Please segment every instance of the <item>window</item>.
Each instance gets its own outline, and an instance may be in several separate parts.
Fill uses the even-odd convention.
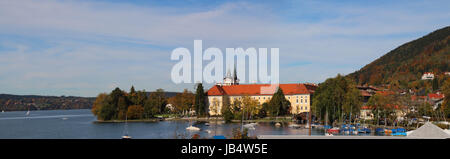
[[[303,107],[301,107],[301,110],[303,110]]]
[[[299,102],[298,98],[296,101],[297,105]]]
[[[301,99],[301,103],[303,103],[303,99]]]
[[[307,99],[305,99],[305,103],[307,103]]]
[[[290,97],[287,98],[290,99]]]
[[[266,99],[264,96],[263,99]]]

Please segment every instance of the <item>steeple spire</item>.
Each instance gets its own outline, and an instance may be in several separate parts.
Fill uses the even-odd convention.
[[[237,67],[235,62],[233,77],[233,83],[234,85],[238,85],[239,84],[239,80],[237,76]]]

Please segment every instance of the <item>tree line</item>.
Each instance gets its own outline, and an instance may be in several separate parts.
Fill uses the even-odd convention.
[[[133,85],[129,92],[116,88],[110,93],[100,93],[97,97],[93,104],[92,113],[97,116],[97,119],[105,121],[110,120],[140,119],[149,119],[153,118],[157,115],[168,114],[172,113],[175,114],[182,114],[191,110],[195,110],[197,116],[205,116],[207,112],[206,105],[206,95],[204,92],[202,84],[197,84],[196,95],[186,89],[182,93],[178,93],[173,97],[167,98],[163,89],[157,89],[156,91],[149,94],[144,90],[136,91]],[[171,107],[167,107],[169,103]]]

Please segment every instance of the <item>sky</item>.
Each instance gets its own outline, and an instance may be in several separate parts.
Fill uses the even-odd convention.
[[[24,95],[86,96],[95,96],[99,93],[108,92],[117,87],[127,90],[133,85],[136,89],[150,91],[162,88],[167,91],[194,90],[194,84],[173,84],[170,74],[172,68],[178,61],[169,60],[172,50],[182,46],[193,52],[193,41],[198,39],[203,41],[203,48],[216,47],[224,51],[226,47],[237,48],[280,48],[280,83],[321,82],[340,73],[345,75],[353,72],[402,44],[421,37],[435,30],[450,25],[450,0],[404,0],[354,1],[344,0],[264,1],[256,0],[240,1],[236,0],[226,1],[193,0],[181,1],[158,1],[136,0],[127,1],[111,0],[1,0],[0,5],[0,93]]]

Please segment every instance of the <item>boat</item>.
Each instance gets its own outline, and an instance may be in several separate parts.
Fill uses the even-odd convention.
[[[333,127],[333,128],[327,130],[328,133],[333,134],[338,134],[340,130],[341,129],[337,127]]]
[[[211,132],[211,130],[206,130],[206,132],[210,134]]]
[[[28,110],[25,115],[28,116],[30,115],[30,111]]]
[[[335,136],[331,133],[325,133],[325,136]]]
[[[2,114],[3,113],[6,111],[2,110]]]
[[[304,128],[309,129],[310,127],[309,123],[308,125],[307,123]]]
[[[205,126],[210,126],[210,124],[209,123],[205,123]]]
[[[396,129],[392,129],[392,135],[395,136],[407,136],[406,130],[403,128],[398,128]]]
[[[280,127],[281,125],[278,121],[275,125],[276,127]]]
[[[122,139],[131,139],[131,136],[128,135],[128,128],[127,119],[127,115],[126,117],[124,129],[126,130],[124,130],[125,132],[123,136],[122,135]]]
[[[196,127],[191,125],[192,126],[187,127],[186,130],[195,131],[200,131],[200,128]]]
[[[63,118],[61,119],[63,120],[65,120],[69,119],[65,117]]]
[[[364,127],[362,128],[358,128],[358,132],[361,133],[371,133],[371,129],[367,128],[368,127]]]
[[[392,132],[392,130],[390,129],[385,129],[385,134],[391,134]]]
[[[226,139],[226,137],[222,135],[216,135],[218,136],[213,136],[213,139]]]
[[[377,128],[376,127],[375,132],[379,134],[384,134],[385,132],[386,131],[382,128]]]
[[[324,125],[323,128],[327,130],[328,129],[330,129],[333,128],[329,125]]]
[[[288,126],[288,127],[293,128],[300,128],[302,126],[298,124],[291,124],[289,125]]]
[[[254,123],[251,123],[243,125],[243,127],[248,129],[251,130],[255,130],[255,126],[254,128],[255,124]]]

